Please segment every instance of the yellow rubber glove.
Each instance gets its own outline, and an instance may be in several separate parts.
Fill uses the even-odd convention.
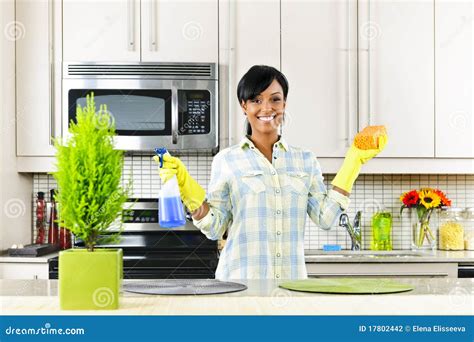
[[[179,158],[171,156],[169,153],[163,154],[163,166],[159,170],[159,174],[163,184],[175,175],[176,175],[178,184],[179,185],[181,198],[186,207],[192,212],[199,208],[205,200],[205,191],[191,176],[188,172],[185,166]],[[160,165],[160,159],[157,155],[152,158]]]
[[[378,138],[378,148],[363,150],[356,147],[353,142],[346,155],[343,164],[331,184],[340,188],[350,193],[354,183],[358,176],[362,165],[374,157],[383,150],[388,140],[387,135],[383,135]]]

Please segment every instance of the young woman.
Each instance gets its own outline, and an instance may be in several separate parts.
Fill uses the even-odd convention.
[[[210,181],[207,194],[189,174],[181,161],[175,157],[165,154],[163,167],[159,171],[163,183],[173,175],[177,176],[183,202],[192,213],[194,224],[210,239],[220,239],[227,230],[228,237],[219,259],[216,275],[218,279],[248,279],[253,278],[298,279],[307,278],[304,255],[304,233],[306,214],[321,228],[328,229],[334,224],[341,212],[348,207],[350,192],[363,163],[378,154],[385,147],[386,135],[379,139],[378,148],[371,150],[361,150],[352,145],[347,154],[340,170],[332,182],[333,188],[327,192],[319,163],[312,152],[288,145],[281,135],[281,125],[284,121],[286,101],[288,93],[288,81],[282,73],[270,66],[255,65],[243,76],[238,85],[237,96],[246,119],[246,134],[239,144],[222,150],[213,159]]]

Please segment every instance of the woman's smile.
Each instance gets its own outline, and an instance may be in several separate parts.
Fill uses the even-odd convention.
[[[273,120],[276,116],[276,113],[274,113],[274,114],[266,116],[257,116],[257,120],[258,119],[262,121],[269,122]]]

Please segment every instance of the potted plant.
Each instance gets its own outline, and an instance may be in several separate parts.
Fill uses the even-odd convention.
[[[406,192],[400,196],[400,200],[403,204],[400,210],[400,215],[406,207],[410,210],[410,223],[412,231],[412,250],[427,249],[434,249],[436,246],[436,236],[430,227],[430,220],[435,210],[444,206],[450,206],[451,202],[441,190],[430,188],[423,188],[419,190],[413,190]]]
[[[128,197],[129,185],[125,190],[121,185],[121,179],[123,163],[123,151],[113,149],[113,137],[115,133],[113,118],[103,104],[97,112],[93,94],[87,96],[87,102],[84,108],[78,105],[76,111],[77,122],[71,122],[68,140],[55,140],[57,171],[52,174],[58,183],[59,192],[56,199],[59,203],[59,223],[69,229],[76,237],[84,241],[85,248],[77,248],[61,251],[59,257],[59,293],[61,309],[117,309],[119,304],[118,299],[123,267],[122,250],[110,248],[95,248],[99,244],[113,243],[119,241],[122,228],[121,209]],[[109,229],[113,223],[119,228],[117,232],[110,234]]]

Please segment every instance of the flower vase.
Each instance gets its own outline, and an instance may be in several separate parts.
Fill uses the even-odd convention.
[[[427,210],[421,207],[415,207],[409,209],[410,220],[410,224],[412,235],[412,245],[411,243],[412,250],[433,250],[437,247],[437,242],[436,231],[431,227],[435,227],[434,221],[435,221],[436,212],[433,208]]]

